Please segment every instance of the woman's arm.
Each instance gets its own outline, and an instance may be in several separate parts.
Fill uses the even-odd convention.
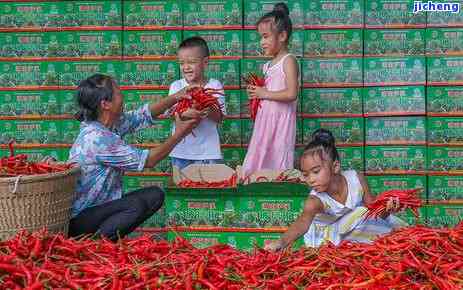
[[[248,91],[249,95],[254,98],[264,99],[283,102],[291,102],[296,100],[299,92],[300,87],[299,76],[299,69],[296,58],[292,56],[290,56],[284,61],[283,68],[286,76],[285,80],[286,86],[286,90],[276,91],[268,91],[265,87],[261,87],[249,86]]]
[[[297,218],[295,222],[291,224],[287,231],[283,234],[281,238],[275,242],[270,244],[265,248],[268,250],[279,250],[285,248],[296,240],[301,236],[307,232],[316,214],[323,212],[323,205],[320,200],[316,197],[309,196],[305,203],[303,211],[301,215]]]
[[[357,175],[361,184],[363,191],[363,203],[366,205],[373,203],[376,199],[371,193],[369,189],[368,184],[363,174],[357,172]]]

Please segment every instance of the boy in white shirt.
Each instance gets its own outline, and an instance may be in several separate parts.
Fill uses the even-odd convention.
[[[205,109],[201,111],[191,108],[179,116],[183,119],[200,118],[202,119],[197,127],[181,141],[177,145],[170,154],[172,165],[182,169],[191,164],[217,164],[223,160],[220,145],[220,141],[217,126],[222,120],[226,113],[225,106],[225,97],[219,94],[215,94],[221,106],[221,111]],[[169,95],[175,95],[180,98],[186,95],[187,89],[198,86],[218,90],[223,94],[223,87],[219,80],[212,79],[206,80],[205,71],[207,67],[209,59],[209,50],[206,41],[200,37],[191,37],[183,41],[180,45],[177,54],[181,72],[183,78],[172,83],[169,90]],[[175,110],[175,106],[171,109]],[[174,132],[175,128],[171,131]]]

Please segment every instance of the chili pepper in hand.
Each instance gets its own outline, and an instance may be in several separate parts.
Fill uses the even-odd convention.
[[[416,210],[418,208],[422,206],[422,201],[417,195],[422,189],[414,189],[410,190],[392,190],[386,191],[380,194],[373,203],[368,204],[367,207],[370,210],[367,212],[366,219],[371,217],[375,218],[386,215],[388,211],[388,203],[394,200],[398,201],[397,211],[403,210],[408,208]],[[413,211],[416,213],[418,211]]]
[[[249,73],[243,77],[243,81],[245,82],[246,86],[251,86],[264,87],[265,85],[265,79],[252,72]],[[250,116],[252,120],[255,120],[255,118],[260,107],[261,107],[259,99],[254,98],[250,100],[249,105]]]

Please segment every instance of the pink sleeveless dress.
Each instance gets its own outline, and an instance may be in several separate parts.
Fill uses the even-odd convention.
[[[254,125],[253,132],[245,159],[243,165],[243,172],[245,177],[259,170],[265,169],[280,170],[290,169],[294,168],[294,159],[296,132],[296,128],[297,100],[292,102],[281,102],[269,100],[261,100],[261,106],[257,113]],[[283,68],[283,64],[285,60],[290,54],[283,57],[275,64],[271,66],[271,62],[267,62],[263,67],[266,87],[269,91],[280,91],[286,89],[285,81],[286,77]]]

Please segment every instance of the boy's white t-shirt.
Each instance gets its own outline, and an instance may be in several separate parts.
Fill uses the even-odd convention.
[[[217,123],[208,118],[204,118],[193,131],[194,137],[191,133],[178,143],[169,155],[171,157],[192,160],[222,159],[219,136],[217,128]],[[185,79],[181,79],[171,83],[169,90],[169,96],[176,93],[188,85]],[[223,85],[217,80],[211,78],[205,86],[205,88],[209,88],[223,90]],[[222,107],[222,113],[226,115],[225,102],[225,97],[221,95],[215,95]],[[172,134],[175,130],[175,124],[172,129]]]

